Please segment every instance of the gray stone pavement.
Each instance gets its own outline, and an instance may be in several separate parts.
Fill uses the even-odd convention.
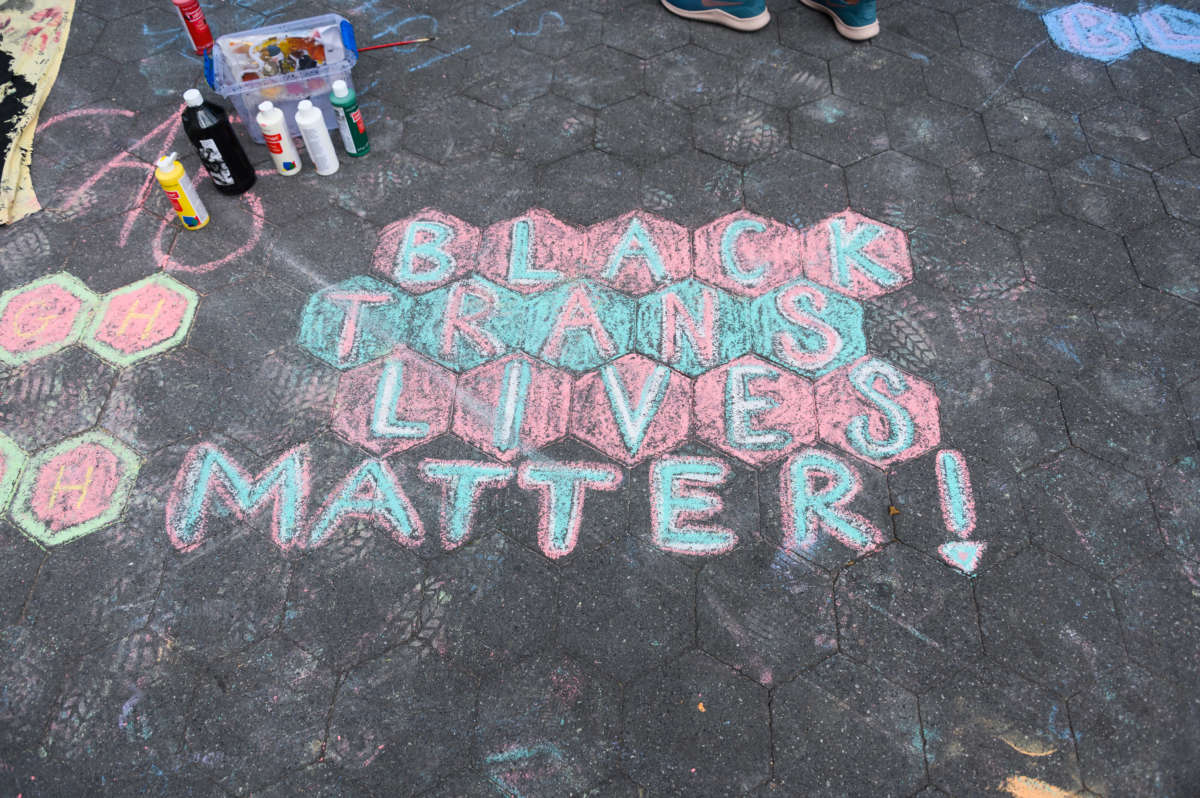
[[[80,0],[65,59],[34,146],[34,183],[46,210],[0,232],[0,794],[27,796],[970,796],[1200,796],[1200,346],[1200,4],[1151,7],[1118,0],[1087,8],[1043,0],[883,0],[879,38],[853,45],[795,0],[771,0],[772,24],[751,36],[672,17],[652,0],[205,2],[217,34],[330,12],[352,20],[361,43],[436,34],[432,44],[365,53],[353,71],[373,148],[331,177],[273,175],[264,147],[246,144],[263,174],[250,194],[231,200],[198,183],[213,220],[197,233],[179,226],[146,164],[174,148],[195,178],[201,166],[176,126],[180,91],[203,82],[169,4],[150,0]]]

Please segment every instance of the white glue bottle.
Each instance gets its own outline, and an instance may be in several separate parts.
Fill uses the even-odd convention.
[[[295,116],[296,125],[299,129],[309,156],[313,161],[318,175],[331,175],[339,170],[339,162],[321,111],[312,105],[311,100],[306,99],[299,102]]]
[[[256,117],[256,121],[263,134],[264,139],[277,170],[281,175],[292,175],[298,173],[301,169],[300,159],[291,137],[287,129],[283,111],[277,108],[269,101],[263,101],[259,106],[259,111]]]

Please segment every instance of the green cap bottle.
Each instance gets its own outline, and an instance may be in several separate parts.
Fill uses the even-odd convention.
[[[338,119],[338,125],[346,152],[353,157],[365,155],[370,148],[362,113],[358,106],[355,93],[344,80],[335,80],[332,85],[330,100]]]

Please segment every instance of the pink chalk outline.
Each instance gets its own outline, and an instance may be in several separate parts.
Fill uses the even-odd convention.
[[[440,485],[442,500],[439,510],[439,533],[444,551],[450,551],[467,543],[473,538],[475,510],[484,489],[500,489],[509,483],[516,471],[508,466],[497,467],[495,476],[477,476],[466,481],[468,493],[464,501],[467,507],[463,533],[459,541],[451,537],[452,521],[451,516],[456,508],[453,496],[463,489],[464,475],[445,476],[431,472],[433,467],[442,466],[464,469],[481,465],[492,465],[478,461],[424,459],[419,466],[420,477],[427,483]]]
[[[605,463],[574,461],[550,463],[546,462],[533,463],[526,460],[518,469],[518,485],[523,489],[537,492],[539,496],[538,542],[541,552],[550,559],[558,559],[572,553],[577,545],[582,525],[583,511],[586,490],[615,491],[622,484],[623,474],[619,468]],[[535,469],[550,469],[573,476],[569,515],[564,542],[560,547],[554,542],[555,483],[550,480],[535,478],[530,472]],[[580,471],[596,471],[605,475],[599,479],[576,477]]]
[[[740,296],[757,297],[793,279],[803,276],[804,237],[799,230],[775,220],[744,211],[738,211],[720,218],[696,230],[693,235],[695,254],[695,277]]]

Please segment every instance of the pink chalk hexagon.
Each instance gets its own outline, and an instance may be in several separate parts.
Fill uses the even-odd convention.
[[[198,301],[196,292],[166,274],[157,274],[104,295],[83,344],[102,358],[120,367],[127,366],[142,359],[165,351],[182,342],[188,333]]]
[[[940,441],[940,422],[938,397],[929,383],[878,358],[868,355],[823,377],[815,385],[820,438],[857,457],[880,467],[917,457],[937,446]]]
[[[452,431],[465,441],[502,460],[509,461],[558,439],[566,433],[569,414],[571,379],[567,374],[522,354],[514,354],[469,370],[460,377],[454,407]]]
[[[641,296],[671,283],[685,279],[692,274],[691,240],[686,228],[655,215],[634,210],[617,218],[594,224],[588,231],[588,248],[584,270],[586,276],[609,287],[637,296]]]
[[[812,281],[860,299],[867,299],[898,290],[912,281],[913,274],[907,239],[903,231],[868,218],[849,209],[823,220],[806,231],[804,245],[805,275]]]
[[[598,449],[608,456],[628,466],[670,451],[686,439],[690,430],[693,383],[686,376],[640,354],[628,354],[578,378],[574,385],[569,430],[574,436]]]
[[[816,442],[818,427],[814,387],[810,381],[755,355],[746,355],[705,373],[696,379],[694,404],[697,433],[702,440],[752,466],[759,466],[780,460],[802,446]]]
[[[22,473],[10,515],[24,533],[43,546],[62,544],[94,532],[113,522],[121,513],[133,487],[140,464],[137,454],[104,432],[93,431],[69,439],[40,452],[29,461]]]
[[[73,275],[63,272],[48,276],[0,294],[0,363],[17,366],[54,352],[76,342],[87,323],[97,300],[97,296]]]
[[[342,373],[339,380],[332,420],[333,430],[347,440],[381,457],[387,457],[427,441],[448,430],[455,391],[455,376],[452,372],[398,345],[389,355]]]
[[[413,215],[389,224],[381,230],[373,261],[373,268],[409,293],[421,294],[442,286],[473,269],[480,245],[481,234],[478,228],[456,217],[427,207]]]
[[[27,459],[25,454],[16,443],[0,432],[0,515],[4,512],[12,496],[16,486],[17,480],[21,473]]]
[[[792,279],[803,276],[804,236],[799,230],[783,223],[744,211],[736,211],[694,231],[694,273],[697,278],[741,296],[757,297]]]
[[[478,272],[501,285],[523,294],[536,293],[556,286],[582,275],[582,265],[587,253],[588,236],[586,231],[561,221],[543,209],[533,208],[523,215],[494,224],[483,232],[478,264]]]

